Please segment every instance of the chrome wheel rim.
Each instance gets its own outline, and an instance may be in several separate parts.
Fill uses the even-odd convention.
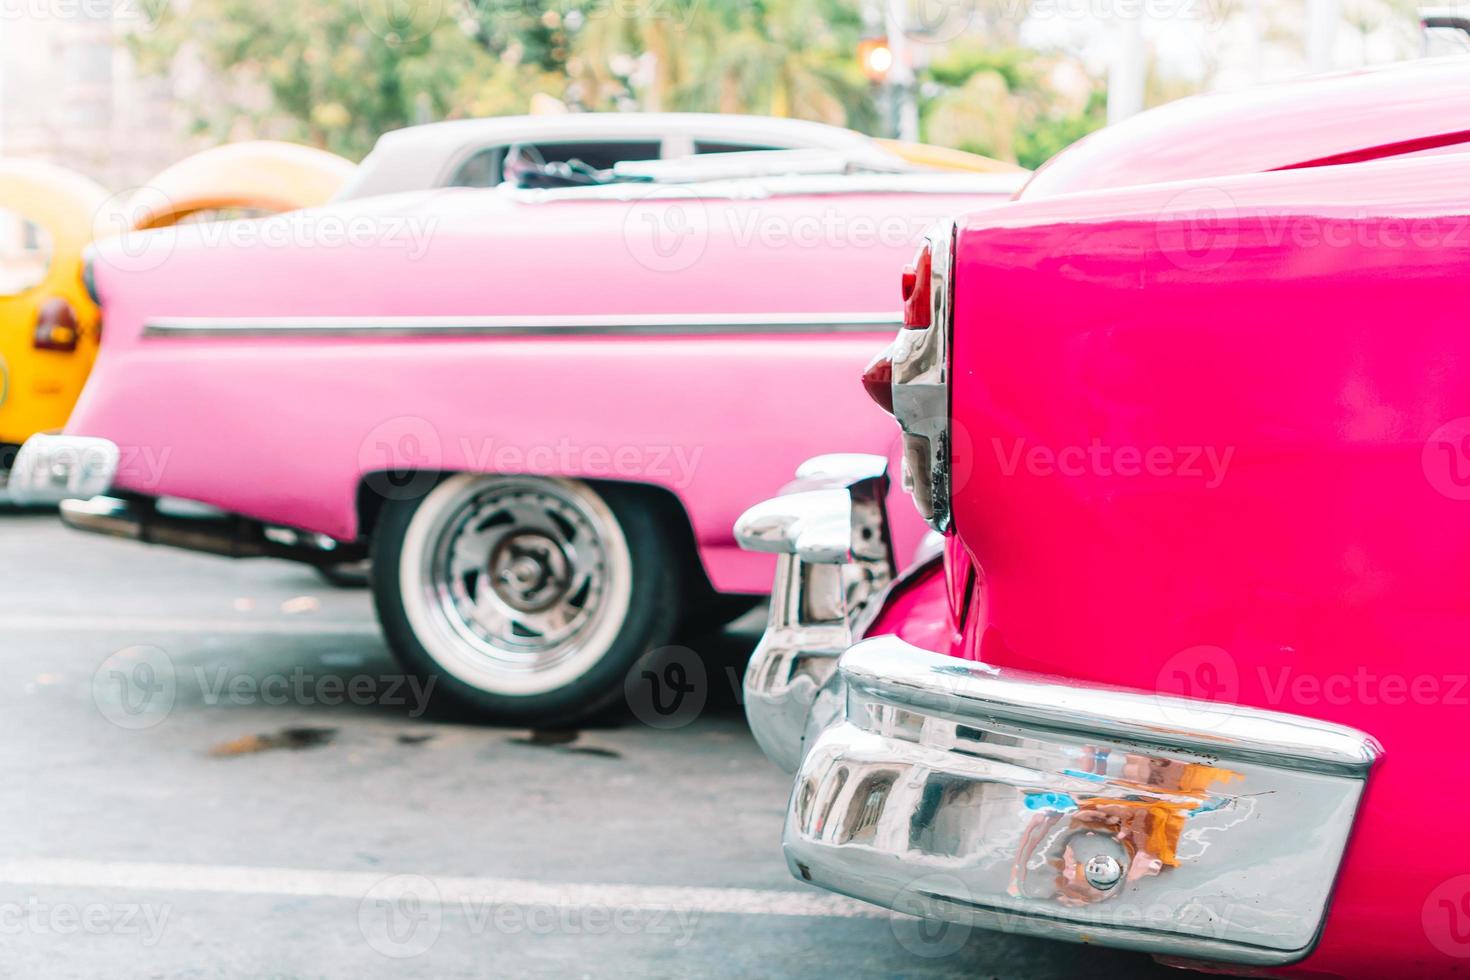
[[[484,690],[512,695],[544,693],[576,680],[601,659],[617,636],[631,602],[631,563],[625,538],[609,508],[589,487],[573,481],[533,478],[457,477],[435,488],[417,513],[404,546],[417,553],[417,560],[402,563],[408,615],[427,651],[450,673]]]

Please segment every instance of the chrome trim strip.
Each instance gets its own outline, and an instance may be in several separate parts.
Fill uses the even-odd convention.
[[[1383,751],[1369,735],[1339,725],[1243,706],[1103,688],[948,657],[881,635],[846,651],[813,708],[782,841],[793,875],[821,887],[923,917],[1050,938],[1088,942],[1186,959],[1273,966],[1300,960],[1315,946],[1369,772]]]
[[[145,338],[200,337],[360,337],[383,338],[413,336],[576,336],[627,335],[644,336],[861,333],[884,333],[896,329],[902,321],[897,314],[886,312],[851,313],[671,314],[551,316],[440,316],[162,317],[147,321],[142,332]]]

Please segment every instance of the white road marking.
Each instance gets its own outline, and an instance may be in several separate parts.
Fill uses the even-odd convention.
[[[879,907],[824,893],[712,887],[558,883],[508,878],[412,875],[425,883],[418,898],[446,905],[508,905],[583,909],[588,908],[716,914],[856,918],[885,918],[893,914]],[[285,895],[362,900],[384,883],[406,875],[280,868],[45,859],[24,859],[0,862],[0,884],[258,895]]]
[[[343,635],[380,636],[381,632],[376,622],[369,620],[358,622],[329,622],[294,619],[289,621],[261,619],[186,619],[170,617],[151,617],[0,614],[0,631],[75,632],[114,632],[232,634]]]

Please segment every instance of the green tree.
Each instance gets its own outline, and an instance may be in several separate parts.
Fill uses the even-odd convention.
[[[592,8],[570,42],[574,83],[589,107],[608,108],[631,104],[640,108],[753,113],[804,118],[871,130],[877,118],[873,92],[856,65],[856,49],[863,30],[855,4],[841,0],[669,0],[665,2]],[[637,66],[634,72],[620,71],[631,63]]]
[[[863,31],[855,4],[832,0],[758,0],[731,4],[726,31],[710,49],[703,70],[681,92],[683,105],[722,111],[748,111],[810,119],[871,131],[879,119],[873,90],[857,64],[856,53]]]
[[[1004,160],[1017,160],[1017,101],[1011,97],[1006,78],[998,71],[986,70],[973,73],[960,85],[937,96],[929,106],[924,118],[924,136],[930,142]]]
[[[581,0],[465,0],[462,21],[483,46],[499,59],[551,73],[565,74],[569,55],[570,33],[585,20],[586,3]]]
[[[130,40],[144,71],[190,77],[192,129],[216,139],[245,135],[295,139],[360,159],[383,131],[433,119],[527,112],[537,94],[563,100],[575,108],[746,112],[815,119],[870,130],[877,124],[874,92],[856,66],[855,52],[863,27],[851,0],[425,0],[406,4],[392,0],[161,0],[150,27]],[[393,10],[407,11],[407,22],[392,21]]]
[[[723,14],[710,3],[642,3],[619,5],[605,2],[589,5],[571,36],[568,66],[571,94],[578,107],[592,109],[634,108],[649,111],[664,111],[676,108],[676,94],[693,78],[723,26]]]
[[[1037,167],[1063,148],[1106,123],[1105,91],[1100,81],[1088,78],[1078,65],[1063,56],[1015,47],[995,47],[971,42],[952,45],[945,55],[930,64],[923,75],[925,98],[921,106],[924,138],[932,142],[1016,162],[1027,167]]]
[[[157,9],[149,28],[130,41],[143,70],[170,75],[189,96],[194,131],[217,139],[260,136],[299,140],[359,159],[385,130],[437,119],[528,112],[538,96],[561,100],[573,108],[741,112],[812,119],[872,132],[880,126],[877,89],[863,76],[855,56],[865,29],[858,0],[411,0],[149,0]],[[1032,165],[1103,122],[1101,92],[1094,82],[1058,86],[1067,58],[1023,49],[1011,42],[1002,5],[983,0],[974,31],[953,42],[937,34],[927,48],[940,53],[921,73],[923,131],[930,141]]]
[[[355,159],[365,155],[382,132],[424,120],[460,114],[467,104],[466,82],[494,74],[496,64],[487,51],[432,3],[417,6],[437,16],[400,23],[373,16],[374,4],[355,0],[174,0],[159,5],[148,30],[135,34],[130,42],[143,70],[161,74],[194,72],[204,78],[192,91],[193,130],[220,139],[244,132],[306,142]]]
[[[1101,90],[1093,90],[1081,112],[1063,113],[1035,118],[1030,125],[1019,130],[1016,146],[1016,158],[1022,165],[1034,169],[1073,143],[1106,124],[1106,94]]]

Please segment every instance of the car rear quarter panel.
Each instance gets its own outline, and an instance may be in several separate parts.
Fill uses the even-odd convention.
[[[1387,751],[1369,786],[1320,948],[1296,970],[1349,975],[1446,976],[1467,951],[1470,858],[1440,837],[1470,805],[1462,735],[1470,710],[1470,598],[1470,347],[1462,304],[1470,253],[1464,193],[1470,157],[1440,157],[1061,197],[967,217],[958,232],[954,340],[955,525],[980,572],[965,633],[965,656],[1053,675],[1273,709],[1355,726],[1380,740]]]

